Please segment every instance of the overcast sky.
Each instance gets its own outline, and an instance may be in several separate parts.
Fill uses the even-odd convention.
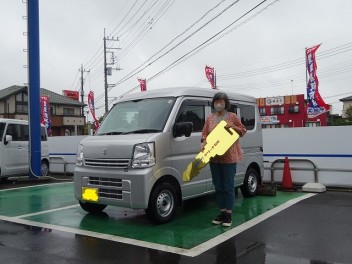
[[[97,117],[104,113],[104,98],[99,99],[104,91],[103,66],[103,45],[104,27],[107,36],[119,38],[119,41],[108,41],[107,46],[122,49],[109,49],[116,56],[114,68],[122,68],[108,77],[108,83],[117,85],[109,90],[109,101],[111,106],[115,98],[138,85],[137,77],[149,79],[162,70],[168,69],[147,82],[147,90],[165,87],[198,86],[210,89],[210,84],[206,81],[204,71],[205,64],[215,68],[217,75],[217,82],[219,89],[244,93],[257,97],[266,97],[305,93],[305,48],[323,43],[317,52],[318,76],[320,82],[319,91],[326,103],[332,104],[334,113],[341,114],[342,104],[339,99],[352,95],[351,83],[352,79],[352,0],[294,0],[266,1],[241,19],[244,14],[262,2],[257,0],[138,0],[39,0],[40,8],[40,25],[41,87],[62,94],[63,89],[80,90],[79,70],[82,64],[88,73],[84,73],[84,90],[86,95],[91,90],[95,91]],[[26,15],[26,5],[20,0],[0,0],[0,74],[0,89],[15,85],[22,85],[27,82],[27,70],[22,66],[27,64],[27,54],[23,52],[27,44],[24,34],[28,22],[21,17]],[[227,29],[199,49],[194,49],[227,27]],[[130,74],[136,69],[142,70],[136,74]],[[111,62],[111,53],[108,53],[108,62]],[[178,60],[172,67],[166,68]],[[126,76],[130,78],[122,82]]]

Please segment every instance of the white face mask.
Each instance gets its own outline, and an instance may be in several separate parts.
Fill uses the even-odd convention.
[[[215,111],[218,112],[222,112],[225,108],[225,104],[215,104],[214,107]]]

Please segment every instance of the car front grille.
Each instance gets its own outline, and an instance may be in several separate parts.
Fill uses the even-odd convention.
[[[113,168],[124,169],[129,167],[130,161],[129,159],[92,159],[88,158],[84,160],[85,164],[85,166],[94,167],[98,167]]]
[[[88,181],[88,185],[97,188],[99,197],[105,198],[118,199],[122,199],[122,180],[120,179],[111,178],[93,177],[89,177]]]
[[[100,186],[104,186],[115,187],[122,188],[122,181],[121,179],[109,178],[93,177],[89,177],[89,179],[88,184],[91,185]]]
[[[121,200],[122,198],[122,190],[107,189],[103,188],[99,188],[99,189],[98,193],[99,197],[106,198],[117,199]]]

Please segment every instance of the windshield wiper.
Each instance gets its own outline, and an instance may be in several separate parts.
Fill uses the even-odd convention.
[[[112,131],[108,132],[99,134],[96,135],[119,135],[124,134],[124,132]]]
[[[157,129],[138,129],[140,130],[135,130],[127,132],[120,133],[122,134],[120,135],[132,134],[137,133],[135,134],[140,133],[150,133],[161,132],[161,130]]]

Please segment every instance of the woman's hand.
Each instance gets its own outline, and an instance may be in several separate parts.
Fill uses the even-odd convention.
[[[240,127],[233,125],[235,126],[231,126],[227,125],[226,128],[231,128],[242,137],[243,136],[242,129]]]

